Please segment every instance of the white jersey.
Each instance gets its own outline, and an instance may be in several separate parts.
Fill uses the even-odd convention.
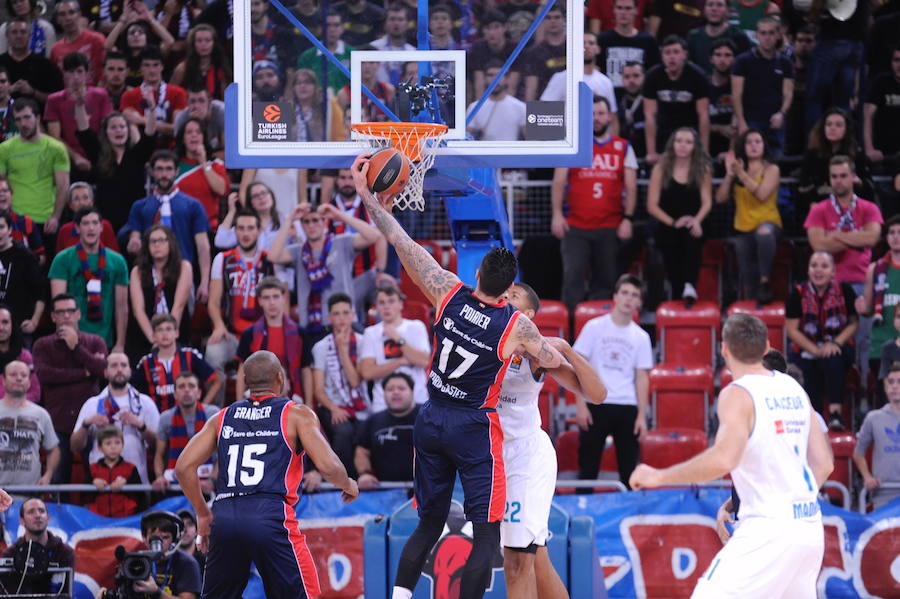
[[[529,359],[515,354],[505,374],[501,389],[500,400],[497,406],[505,441],[509,441],[525,437],[541,430],[541,418],[538,406],[538,399],[544,380],[543,374],[539,380],[535,380]]]
[[[807,460],[807,449],[811,423],[811,412],[809,400],[802,387],[791,377],[775,371],[772,376],[762,375],[746,375],[731,383],[746,390],[752,398],[755,414],[755,423],[738,466],[731,473],[740,500],[739,517],[741,521],[754,517],[782,520],[820,521],[816,482]]]

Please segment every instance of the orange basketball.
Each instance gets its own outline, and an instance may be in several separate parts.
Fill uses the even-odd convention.
[[[367,182],[370,189],[376,193],[391,196],[400,192],[408,183],[410,175],[410,163],[403,153],[393,148],[384,148],[372,154],[369,160],[369,168],[367,174]]]

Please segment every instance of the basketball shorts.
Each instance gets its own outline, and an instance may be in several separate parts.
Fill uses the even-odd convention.
[[[278,496],[259,494],[225,499],[215,502],[213,509],[214,516],[209,542],[210,548],[207,559],[201,599],[240,599],[247,583],[252,561],[255,565],[263,583],[266,597],[284,599],[314,599],[320,595],[319,581],[313,560],[299,527],[293,507],[286,505]]]
[[[715,557],[695,587],[691,599],[816,599],[816,582],[824,555],[824,530],[821,522],[775,520],[756,517],[742,520],[735,533]]]
[[[503,458],[503,435],[497,411],[459,407],[428,401],[422,406],[417,417],[413,433],[415,453],[414,466],[414,485],[415,501],[420,516],[426,515],[444,519],[449,512],[455,478],[458,471],[464,494],[464,511],[468,520],[475,523],[499,522],[503,517],[506,498],[506,485]]]
[[[548,520],[555,489],[557,470],[556,454],[551,441],[542,429],[530,435],[504,443],[503,451],[507,485],[506,511],[501,524],[501,543],[504,547],[525,548],[532,544],[545,546],[549,538]]]

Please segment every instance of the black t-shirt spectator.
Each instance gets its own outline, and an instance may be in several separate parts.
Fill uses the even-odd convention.
[[[353,13],[346,3],[337,4],[334,8],[341,16],[344,29],[342,40],[346,43],[356,48],[369,44],[375,39],[381,36],[385,17],[385,10],[371,2],[366,2],[364,9],[359,13]]]
[[[13,326],[17,328],[24,320],[30,318],[33,314],[36,300],[44,297],[44,292],[47,282],[47,277],[43,276],[36,257],[27,249],[19,243],[14,243],[8,250],[0,251],[0,303],[5,304],[10,308],[12,314]]]
[[[373,473],[380,481],[411,481],[413,477],[413,430],[419,407],[417,404],[410,413],[401,417],[396,417],[387,410],[383,410],[373,415],[363,423],[356,445],[369,450]]]
[[[661,19],[656,38],[662,42],[668,35],[675,34],[686,39],[691,29],[704,25],[703,12],[705,0],[653,0],[644,18],[656,16]]]
[[[559,45],[552,45],[542,41],[525,54],[525,76],[538,76],[537,96],[539,97],[545,88],[552,75],[566,68],[566,46],[565,42]]]
[[[645,72],[652,67],[660,63],[660,52],[655,39],[649,34],[641,32],[632,37],[626,37],[613,30],[602,32],[598,37],[598,44],[600,48],[600,53],[598,61],[600,68],[612,81],[616,88],[622,87],[622,80],[621,73],[626,63],[634,61],[642,64]]]
[[[877,108],[874,119],[873,128],[873,145],[887,155],[900,151],[900,83],[891,72],[879,74],[871,81],[865,102],[869,104],[874,104]]]
[[[498,52],[493,51],[485,41],[481,41],[474,44],[471,49],[467,54],[467,68],[470,77],[476,71],[485,71],[485,65],[489,64],[492,60],[497,60],[504,63],[516,47],[515,43],[508,41],[502,49]],[[523,58],[521,54],[510,68],[508,73],[520,71]]]
[[[20,62],[15,60],[7,53],[0,54],[0,65],[6,68],[10,84],[22,79],[26,80],[35,90],[47,94],[59,91],[63,88],[62,72],[48,58],[33,53]],[[25,94],[13,93],[12,98],[19,98]]]
[[[669,136],[673,131],[681,127],[698,127],[698,117],[695,102],[701,99],[709,97],[709,85],[704,75],[699,68],[688,62],[684,67],[678,79],[672,80],[667,73],[663,65],[658,65],[647,71],[642,94],[645,98],[657,100],[657,152],[662,151]]]
[[[766,59],[760,52],[755,48],[736,57],[732,71],[733,75],[744,77],[744,90],[742,96],[744,116],[747,121],[762,121],[767,123],[770,117],[780,110],[783,98],[783,81],[794,77],[794,70],[791,61],[780,52],[776,52],[772,59]]]
[[[645,123],[642,96],[638,94],[634,96],[629,95],[624,88],[616,88],[615,91],[621,137],[628,140],[634,149],[637,158],[643,159],[646,155]]]
[[[868,77],[873,78],[880,73],[891,72],[892,49],[900,37],[900,12],[882,16],[876,19],[869,32],[866,53],[866,60],[870,67]]]
[[[723,86],[716,86],[710,83],[710,125],[727,125],[731,124],[734,112],[732,100],[730,79]],[[728,151],[730,144],[730,139],[718,133],[714,130],[710,131],[710,144],[709,153],[713,158],[717,157],[720,153]]]
[[[160,589],[171,595],[177,596],[182,593],[194,593],[199,597],[202,584],[199,565],[195,559],[181,551],[176,550],[161,564],[157,564],[156,573],[156,581]]]

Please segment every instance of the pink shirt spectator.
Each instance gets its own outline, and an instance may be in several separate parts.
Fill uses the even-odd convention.
[[[106,39],[104,35],[84,28],[80,35],[70,43],[62,38],[53,45],[50,51],[50,59],[61,71],[63,59],[71,52],[80,52],[87,57],[91,65],[88,80],[88,85],[97,85],[103,71],[103,63],[105,56],[105,43]]]
[[[23,362],[28,365],[31,371],[30,382],[30,388],[26,396],[27,399],[35,403],[39,403],[41,396],[41,391],[40,384],[34,369],[32,354],[27,349],[22,349],[20,354],[15,359]],[[2,373],[0,373],[0,397],[5,396],[5,391],[4,378]]]
[[[850,248],[840,253],[835,255],[836,269],[835,279],[840,282],[851,283],[864,283],[867,269],[871,261],[872,252],[871,248],[858,249]],[[826,233],[837,230],[841,215],[836,211],[830,197],[813,205],[804,223],[804,228],[821,227]],[[853,230],[860,231],[867,223],[876,222],[883,225],[883,218],[877,205],[869,201],[855,197],[856,205],[852,212]]]
[[[86,158],[85,153],[79,142],[76,134],[77,128],[74,114],[75,103],[66,89],[48,95],[44,116],[45,121],[55,121],[60,123],[61,129],[61,138],[70,148]],[[112,103],[106,90],[99,87],[88,87],[85,92],[85,105],[89,119],[89,128],[99,135],[102,119],[112,112]]]

